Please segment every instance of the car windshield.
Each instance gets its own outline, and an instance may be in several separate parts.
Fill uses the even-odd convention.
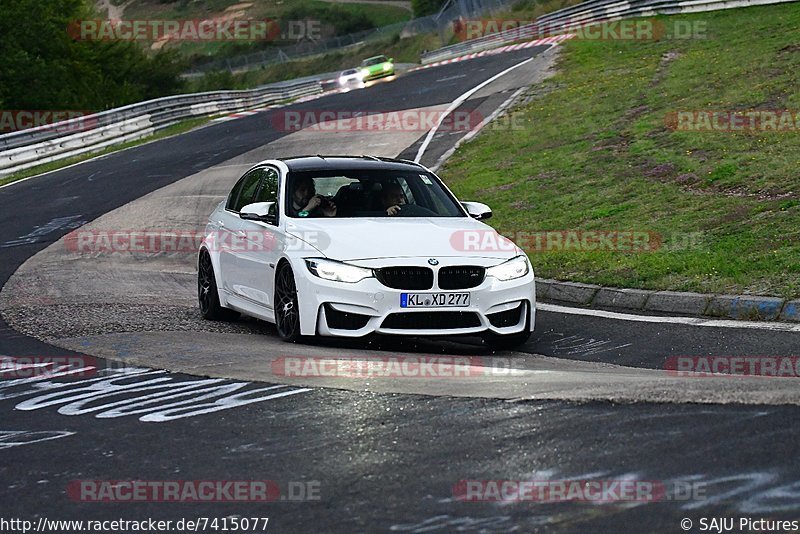
[[[387,61],[387,58],[384,56],[377,56],[379,57],[370,58],[363,61],[362,64],[364,66],[371,66],[383,63]]]
[[[459,203],[443,186],[437,177],[427,172],[416,172],[385,170],[338,170],[289,172],[285,208],[290,217],[297,216],[299,208],[306,204],[314,194],[322,197],[322,209],[331,201],[337,207],[335,218],[354,217],[386,217],[392,215],[399,217],[466,217]],[[307,215],[314,217],[324,216],[321,210],[314,210]],[[301,194],[294,194],[300,188],[306,195]],[[311,181],[313,188],[306,187]]]
[[[349,69],[344,71],[340,74],[345,75],[352,75],[357,73],[358,71],[355,69]]]

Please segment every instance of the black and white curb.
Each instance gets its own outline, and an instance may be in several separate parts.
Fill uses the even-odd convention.
[[[543,301],[565,303],[630,312],[639,311],[746,320],[783,321],[800,322],[800,299],[788,300],[777,297],[750,295],[717,295],[686,292],[647,290],[603,287],[599,285],[543,279],[537,279],[536,284],[537,298]]]

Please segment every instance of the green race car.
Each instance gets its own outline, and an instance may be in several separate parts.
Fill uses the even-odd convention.
[[[394,66],[392,58],[386,58],[386,56],[380,55],[363,60],[361,64],[360,73],[363,81],[368,81],[392,75],[394,74]]]

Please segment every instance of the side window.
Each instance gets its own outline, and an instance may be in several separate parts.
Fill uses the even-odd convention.
[[[253,202],[267,202],[271,203],[268,213],[274,215],[277,211],[277,206],[279,186],[279,174],[275,169],[269,168],[261,169],[261,185],[256,198]]]
[[[232,211],[234,210],[234,206],[244,184],[246,176],[242,176],[237,182],[229,194],[226,204],[226,209]]]
[[[262,169],[261,176],[261,187],[256,198],[252,202],[277,202],[278,192],[278,173],[273,169],[268,168],[266,169]]]
[[[235,200],[233,200],[236,190],[233,191],[229,200],[228,209],[237,213],[245,206],[253,202],[257,192],[263,170],[261,169],[255,169],[244,176],[240,183],[236,186],[239,190]]]

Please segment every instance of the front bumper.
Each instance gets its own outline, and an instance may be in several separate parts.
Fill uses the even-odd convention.
[[[344,79],[340,78],[338,81],[339,88],[350,88],[354,87],[359,88],[363,87],[365,82],[361,77],[353,77]]]
[[[374,333],[391,335],[426,336],[485,334],[508,335],[534,329],[536,303],[533,271],[518,279],[504,282],[487,276],[479,286],[470,289],[442,290],[435,285],[432,289],[424,291],[394,289],[385,286],[375,278],[368,278],[354,284],[328,281],[312,275],[304,265],[295,267],[301,316],[301,331],[303,335],[314,335],[348,337],[359,337]],[[465,307],[422,308],[401,308],[401,293],[465,293],[470,293],[470,304]]]
[[[393,76],[395,72],[394,68],[387,71],[383,70],[371,72],[367,75],[363,77],[363,81],[365,82],[374,80],[386,77]]]

